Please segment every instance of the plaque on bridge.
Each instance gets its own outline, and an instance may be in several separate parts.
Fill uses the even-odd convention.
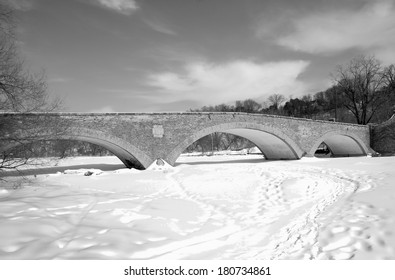
[[[154,125],[152,130],[153,132],[153,136],[156,138],[162,138],[164,134],[164,130],[162,125]]]

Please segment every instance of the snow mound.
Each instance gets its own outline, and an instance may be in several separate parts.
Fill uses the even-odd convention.
[[[172,166],[162,159],[158,159],[154,161],[146,170],[165,170],[173,168]]]
[[[83,175],[87,176],[94,175],[99,175],[103,173],[103,171],[99,169],[68,169],[63,172],[65,174],[70,174]],[[88,174],[90,175],[85,175]]]
[[[247,150],[248,154],[262,154],[261,149],[260,151],[258,147],[253,147],[248,149]]]
[[[118,174],[124,174],[139,173],[142,171],[137,169],[131,168],[132,169],[126,168],[121,168],[123,169],[118,169],[114,171],[113,172],[113,173]]]
[[[9,193],[9,191],[5,189],[0,189],[0,197],[3,196],[10,194]]]

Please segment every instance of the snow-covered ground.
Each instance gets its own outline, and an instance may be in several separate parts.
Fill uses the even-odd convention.
[[[368,157],[344,158],[306,158],[296,161],[264,161],[260,155],[238,155],[186,156],[180,157],[175,167],[154,165],[144,171],[125,169],[116,157],[88,158],[71,158],[57,162],[57,166],[50,166],[25,171],[26,179],[21,183],[20,178],[6,177],[7,182],[0,182],[0,259],[395,259],[395,157],[372,158]],[[83,176],[89,170],[93,172],[91,176]]]

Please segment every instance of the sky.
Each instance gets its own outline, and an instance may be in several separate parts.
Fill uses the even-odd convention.
[[[49,95],[62,97],[64,105],[63,111],[80,112],[149,112],[182,111],[199,108],[205,105],[232,104],[237,100],[253,99],[262,102],[275,93],[294,98],[322,91],[331,86],[336,66],[345,64],[358,54],[374,55],[385,65],[395,63],[395,0],[193,0],[0,0],[8,2],[15,8],[18,21],[18,40],[27,67],[33,72],[46,71]]]

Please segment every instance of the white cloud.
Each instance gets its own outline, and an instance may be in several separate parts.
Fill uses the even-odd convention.
[[[149,27],[158,32],[161,33],[169,35],[177,35],[177,33],[169,27],[164,24],[164,23],[152,20],[144,19],[144,21]]]
[[[288,96],[292,94],[295,95],[306,93],[307,85],[298,80],[298,76],[303,72],[309,64],[307,61],[289,61],[275,62],[259,64],[254,62],[239,60],[224,64],[212,64],[204,62],[193,62],[186,65],[183,73],[167,72],[151,74],[148,78],[148,84],[152,86],[157,87],[159,91],[166,93],[166,101],[191,100],[197,101],[203,104],[215,104],[250,98],[265,98],[274,93],[279,93]]]
[[[134,0],[97,0],[99,4],[103,5],[102,6],[115,11],[126,15],[130,15],[139,8],[138,3]]]
[[[354,48],[371,51],[377,51],[378,57],[382,53],[386,53],[395,46],[395,0],[377,0],[369,2],[358,10],[334,10],[327,12],[321,12],[310,15],[305,15],[294,20],[293,24],[294,28],[294,32],[281,37],[277,40],[277,44],[296,51],[323,54],[332,53]]]

